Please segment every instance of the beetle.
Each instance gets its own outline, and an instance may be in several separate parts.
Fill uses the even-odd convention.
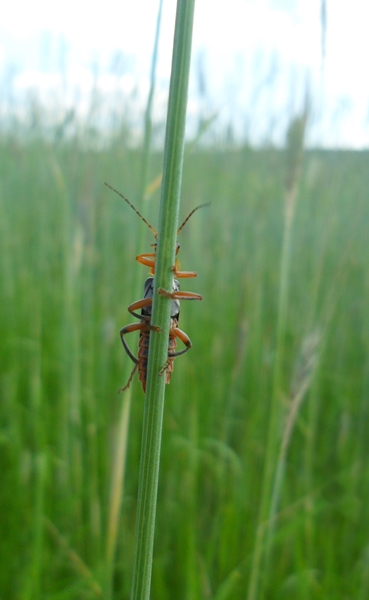
[[[158,327],[151,323],[154,282],[158,233],[125,196],[106,182],[106,186],[123,198],[150,229],[154,234],[156,241],[153,245],[155,252],[139,254],[136,258],[138,262],[150,268],[150,276],[146,280],[144,286],[144,297],[128,306],[128,311],[141,321],[123,327],[120,331],[120,335],[123,346],[128,355],[135,364],[126,385],[118,391],[124,391],[129,387],[137,370],[139,371],[139,377],[144,393],[146,389],[148,357],[151,331],[161,331]],[[160,375],[166,374],[166,384],[170,382],[174,359],[188,351],[192,346],[191,341],[187,334],[178,327],[180,308],[180,300],[202,300],[202,296],[196,293],[180,291],[180,285],[177,278],[190,278],[198,276],[195,271],[181,271],[177,256],[180,248],[178,241],[176,244],[175,263],[172,269],[174,276],[173,284],[171,293],[159,287],[158,293],[172,299],[171,307],[167,362],[161,370]],[[134,331],[140,331],[138,357],[133,354],[123,336]],[[198,206],[192,210],[177,231],[178,235],[195,211],[202,207],[210,205],[206,203]],[[177,338],[181,340],[185,345],[184,349],[176,351]],[[140,315],[135,311],[141,310]]]
[[[151,324],[152,306],[154,283],[154,277],[148,277],[145,282],[144,287],[144,297],[129,306],[128,310],[132,315],[140,320],[140,322],[131,324],[124,327],[120,330],[120,335],[123,346],[128,355],[135,364],[127,383],[120,391],[126,390],[129,386],[137,370],[139,371],[139,379],[141,382],[144,393],[146,392],[147,371],[150,336],[151,331],[160,331],[160,328]],[[180,304],[179,300],[203,300],[201,295],[189,292],[181,292],[178,280],[174,279],[171,293],[166,292],[162,295],[168,295],[172,299],[170,317],[170,325],[168,345],[168,357],[166,363],[160,372],[160,376],[166,373],[166,384],[170,382],[175,357],[179,356],[187,352],[192,346],[191,340],[187,334],[178,327],[179,316],[180,312]],[[135,331],[140,331],[138,357],[135,356],[130,349],[125,339],[125,335]],[[185,346],[182,350],[176,351],[177,338],[181,340]],[[140,308],[141,314],[136,313]]]
[[[154,252],[150,253],[144,253],[137,256],[136,259],[139,263],[151,268],[149,274],[153,276],[155,275],[156,256],[158,233],[152,225],[147,221],[130,201],[124,195],[109,184],[105,182],[106,186],[122,198],[134,211],[148,227],[153,232],[156,242],[151,246],[154,248]],[[192,278],[197,276],[197,272],[191,271],[180,271],[180,264],[177,256],[180,249],[180,244],[176,241],[175,264],[172,269],[175,277],[177,278]],[[177,231],[177,237],[190,218],[198,209],[209,206],[211,203],[204,203],[193,209],[181,225]]]

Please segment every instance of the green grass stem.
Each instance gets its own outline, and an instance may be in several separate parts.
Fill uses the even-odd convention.
[[[283,364],[285,353],[285,339],[288,310],[288,297],[292,252],[292,227],[301,172],[306,114],[291,121],[287,136],[287,173],[285,185],[284,226],[280,266],[278,306],[276,329],[276,342],[274,360],[271,401],[262,485],[260,509],[250,575],[250,579],[247,598],[253,600],[263,597],[263,581],[261,575],[262,563],[266,567],[263,571],[265,576],[268,570],[273,536],[275,519],[282,483],[281,467],[278,467],[279,446],[281,442],[282,414]]]
[[[107,567],[106,574],[105,599],[109,600],[112,596],[114,561],[118,537],[121,504],[124,491],[128,436],[131,409],[132,387],[130,387],[123,398],[116,437],[116,444],[113,461],[108,521],[106,552]],[[150,80],[150,88],[147,101],[144,124],[144,137],[138,199],[141,208],[144,199],[148,181],[151,149],[152,129],[152,110],[155,91],[156,71],[163,1],[160,0],[157,17],[155,37],[152,58]],[[139,277],[137,277],[133,289],[138,295]],[[142,242],[145,232],[144,228],[140,228],[140,241]]]
[[[160,455],[165,387],[165,377],[159,375],[167,359],[171,300],[156,294],[159,288],[171,291],[173,280],[172,268],[175,258],[175,249],[181,185],[185,134],[185,124],[191,49],[194,6],[194,1],[178,0],[177,8],[167,122],[164,156],[163,179],[159,219],[159,232],[152,317],[152,323],[160,328],[161,332],[151,332],[143,429],[138,496],[138,505],[136,527],[134,567],[131,600],[148,600],[150,593],[154,535]]]
[[[144,125],[144,137],[141,174],[140,183],[140,191],[139,195],[140,203],[144,199],[148,180],[149,162],[151,151],[152,127],[152,110],[155,91],[156,74],[156,70],[160,32],[162,9],[163,0],[160,0],[157,18],[155,39],[153,51],[150,78],[150,88],[146,107]]]

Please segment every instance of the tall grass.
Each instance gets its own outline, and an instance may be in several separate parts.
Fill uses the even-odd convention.
[[[147,367],[147,382],[139,476],[135,545],[135,555],[131,596],[131,600],[149,600],[150,597],[157,499],[166,380],[161,376],[168,357],[168,344],[172,302],[170,298],[159,295],[159,291],[173,290],[173,269],[176,253],[176,239],[181,190],[185,136],[186,112],[191,53],[194,7],[194,0],[178,0],[177,5],[165,141],[163,165],[163,174],[156,253],[151,325],[156,327],[157,331],[150,331],[150,344]]]
[[[277,462],[278,447],[282,441],[281,428],[282,403],[281,399],[283,380],[283,367],[289,295],[289,282],[292,246],[292,232],[301,175],[301,166],[303,158],[304,138],[307,115],[306,110],[304,114],[291,122],[287,135],[286,152],[287,157],[285,169],[284,218],[283,234],[279,272],[278,300],[276,322],[275,344],[270,409],[270,417],[268,429],[260,506],[248,593],[248,600],[253,600],[258,597],[263,597],[263,585],[260,586],[263,550],[265,545],[265,562],[267,571],[270,558],[275,519],[278,507],[283,475],[285,450],[278,452],[281,458]],[[299,405],[296,401],[293,405],[296,411]],[[257,591],[261,586],[261,593]],[[298,392],[296,397],[301,396]],[[286,446],[282,443],[281,448]]]
[[[115,558],[122,500],[124,491],[128,446],[128,436],[131,408],[132,386],[127,391],[122,402],[119,424],[116,434],[116,444],[112,468],[111,487],[106,545],[106,581],[104,593],[106,600],[112,597],[113,579],[115,564]],[[148,183],[148,174],[150,161],[152,130],[152,113],[155,85],[155,80],[162,9],[162,0],[160,0],[156,25],[156,32],[152,57],[150,87],[145,114],[145,125],[142,156],[141,161],[141,171],[138,196],[141,205],[146,195],[146,190]],[[138,294],[138,276],[132,287]],[[143,230],[139,239],[143,240]]]
[[[139,267],[134,260],[140,223],[117,198],[107,198],[103,181],[125,180],[125,194],[131,198],[141,167],[141,155],[123,145],[92,152],[76,139],[51,143],[36,135],[20,143],[13,135],[2,136],[0,142],[0,322],[1,392],[0,595],[8,599],[101,597],[105,579],[110,468],[121,399],[116,393],[131,368],[119,341],[119,328],[129,321],[126,308],[136,297],[131,290]],[[181,326],[190,335],[194,349],[176,361],[165,412],[152,591],[152,598],[245,599],[249,583],[261,495],[275,356],[282,238],[285,159],[281,151],[240,149],[194,151],[186,157],[183,185],[183,216],[198,203],[211,200],[211,210],[198,212],[181,234],[182,268],[199,271],[192,289],[205,297],[203,304],[182,306]],[[272,551],[263,576],[266,597],[334,599],[351,597],[366,598],[368,591],[367,510],[368,344],[367,153],[310,151],[305,154],[291,240],[288,307],[280,375],[281,403],[285,414],[295,421],[276,423],[278,436],[285,436],[281,456],[284,472],[272,540]],[[112,596],[129,598],[143,404],[142,390],[137,382],[133,386],[126,480]],[[297,389],[306,376],[310,380],[298,413],[291,412]],[[163,157],[153,155],[150,176],[156,176]],[[152,242],[149,231],[141,250]],[[319,332],[319,355],[313,342]],[[149,205],[147,218],[155,223]]]

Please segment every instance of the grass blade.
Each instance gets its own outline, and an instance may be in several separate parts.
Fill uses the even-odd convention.
[[[152,316],[152,323],[160,327],[161,332],[151,332],[142,444],[140,466],[133,580],[130,600],[147,600],[150,596],[153,547],[160,454],[165,385],[165,378],[158,376],[167,359],[171,300],[157,294],[157,288],[172,289],[173,273],[171,268],[174,263],[184,147],[185,122],[190,63],[194,6],[194,0],[178,0],[174,41],[172,66],[164,156],[163,179],[159,219],[159,235]]]

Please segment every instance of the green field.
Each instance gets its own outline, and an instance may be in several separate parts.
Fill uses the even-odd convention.
[[[194,349],[176,360],[171,384],[167,387],[151,598],[159,600],[227,600],[278,599],[365,600],[369,597],[369,513],[368,502],[369,396],[368,225],[369,153],[363,152],[306,151],[290,229],[285,227],[286,185],[289,155],[280,150],[243,148],[189,150],[185,158],[181,214],[182,221],[193,207],[209,200],[212,206],[195,213],[180,236],[182,269],[198,271],[198,278],[182,283],[182,288],[203,294],[203,303],[182,303],[181,326],[191,337]],[[15,135],[0,135],[0,357],[0,443],[0,600],[128,599],[131,581],[137,486],[144,397],[136,378],[133,385],[127,441],[120,424],[129,393],[117,394],[117,389],[125,384],[133,365],[121,346],[118,329],[133,320],[126,307],[141,296],[147,269],[135,262],[135,255],[149,250],[153,235],[130,208],[102,184],[107,180],[137,204],[155,228],[160,192],[141,204],[138,198],[142,156],[119,140],[95,150],[77,137],[68,141],[34,134],[21,142]],[[120,490],[112,469],[127,443],[127,459],[118,530],[111,531],[112,497],[120,501]],[[162,156],[152,156],[149,181],[160,175]],[[254,577],[259,592],[253,597],[251,581]],[[131,348],[136,348],[137,334],[131,334]]]

